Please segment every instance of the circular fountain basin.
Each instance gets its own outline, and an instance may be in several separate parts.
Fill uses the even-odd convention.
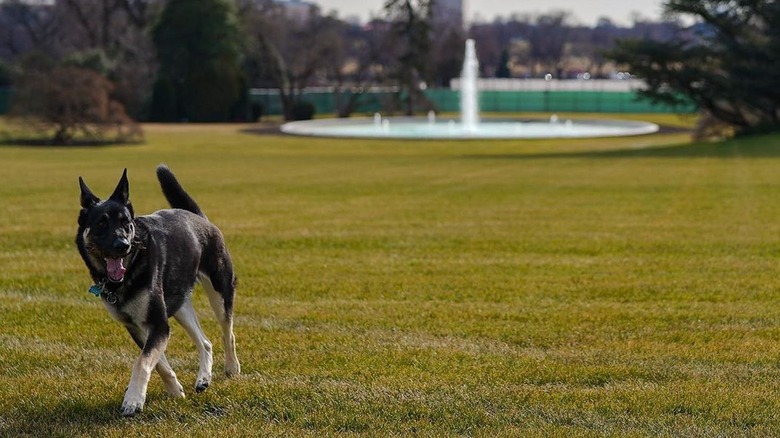
[[[571,120],[556,120],[554,116],[549,120],[484,119],[474,126],[465,126],[455,119],[438,119],[434,121],[429,119],[412,117],[379,118],[322,119],[284,123],[281,128],[281,132],[296,135],[328,137],[367,138],[472,140],[476,139],[532,139],[555,138],[588,138],[641,135],[654,133],[659,130],[659,126],[652,123],[638,121],[581,119]]]

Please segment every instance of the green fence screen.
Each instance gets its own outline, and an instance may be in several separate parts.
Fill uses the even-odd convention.
[[[696,111],[694,105],[679,107],[655,104],[630,92],[580,91],[482,91],[479,98],[481,112],[587,112],[630,113],[671,113]],[[358,94],[354,114],[363,115],[378,112],[388,112],[386,108],[392,108],[397,95],[389,91],[371,91]],[[300,96],[301,100],[311,102],[319,115],[336,114],[337,102],[344,102],[352,95],[350,91],[339,93],[331,91],[306,91]],[[459,112],[459,95],[457,91],[446,89],[431,89],[424,92],[436,110],[443,112]],[[250,94],[252,103],[261,105],[263,115],[282,115],[281,102],[277,91],[253,89]],[[8,112],[12,89],[0,88],[0,115]]]
[[[574,91],[481,91],[479,97],[480,112],[585,112],[632,113],[668,113],[693,112],[696,108],[693,104],[682,107],[655,104],[633,92]],[[337,102],[345,102],[351,92],[336,93],[332,91],[306,91],[298,98],[313,104],[318,115],[336,114]],[[396,96],[391,92],[372,91],[360,93],[355,108],[354,114],[372,114],[376,112],[387,112]],[[424,92],[435,109],[441,112],[459,112],[459,92],[447,89],[432,89]],[[251,102],[261,104],[263,115],[277,115],[282,113],[281,103],[276,90],[251,90]]]

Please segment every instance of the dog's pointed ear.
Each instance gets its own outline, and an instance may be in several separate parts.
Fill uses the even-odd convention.
[[[122,204],[129,204],[129,185],[127,177],[127,169],[125,168],[118,184],[113,193],[109,199],[116,201]]]
[[[80,197],[80,202],[83,209],[88,209],[100,202],[100,199],[94,195],[81,177],[79,177],[79,183],[81,192]]]

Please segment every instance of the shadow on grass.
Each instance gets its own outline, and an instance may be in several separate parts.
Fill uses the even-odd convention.
[[[590,158],[596,159],[603,158],[613,159],[670,158],[715,158],[722,159],[745,158],[780,158],[780,135],[776,134],[734,139],[715,143],[688,143],[679,145],[655,147],[592,151],[571,151],[558,153],[478,154],[463,155],[462,158],[473,159],[513,159],[524,160],[547,159]]]
[[[79,436],[101,427],[115,425],[121,423],[123,419],[120,414],[116,400],[112,400],[98,403],[92,403],[79,400],[69,400],[48,406],[43,406],[28,399],[28,402],[10,411],[3,412],[0,416],[0,436],[51,436]]]
[[[121,141],[99,140],[77,140],[65,143],[55,143],[48,139],[23,139],[0,139],[0,146],[16,147],[47,148],[66,148],[89,147],[102,148],[112,146],[132,146],[143,145],[145,141]]]

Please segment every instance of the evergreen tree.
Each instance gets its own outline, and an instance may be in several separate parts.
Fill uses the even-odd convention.
[[[237,105],[244,99],[246,83],[242,73],[242,38],[239,24],[233,4],[227,0],[169,0],[153,30],[152,34],[159,61],[158,80],[152,102],[153,114],[167,119],[172,117],[171,111],[175,111],[175,119],[199,122],[216,122],[230,120],[235,116]],[[165,102],[173,98],[175,102]]]
[[[609,54],[617,61],[628,65],[632,73],[642,78],[648,84],[641,94],[660,103],[683,104],[693,101],[707,114],[741,132],[780,129],[780,62],[780,2],[769,0],[743,0],[726,2],[715,0],[672,0],[665,3],[666,13],[693,16],[697,22],[687,32],[667,42],[644,40],[628,40],[619,42],[617,48]]]

